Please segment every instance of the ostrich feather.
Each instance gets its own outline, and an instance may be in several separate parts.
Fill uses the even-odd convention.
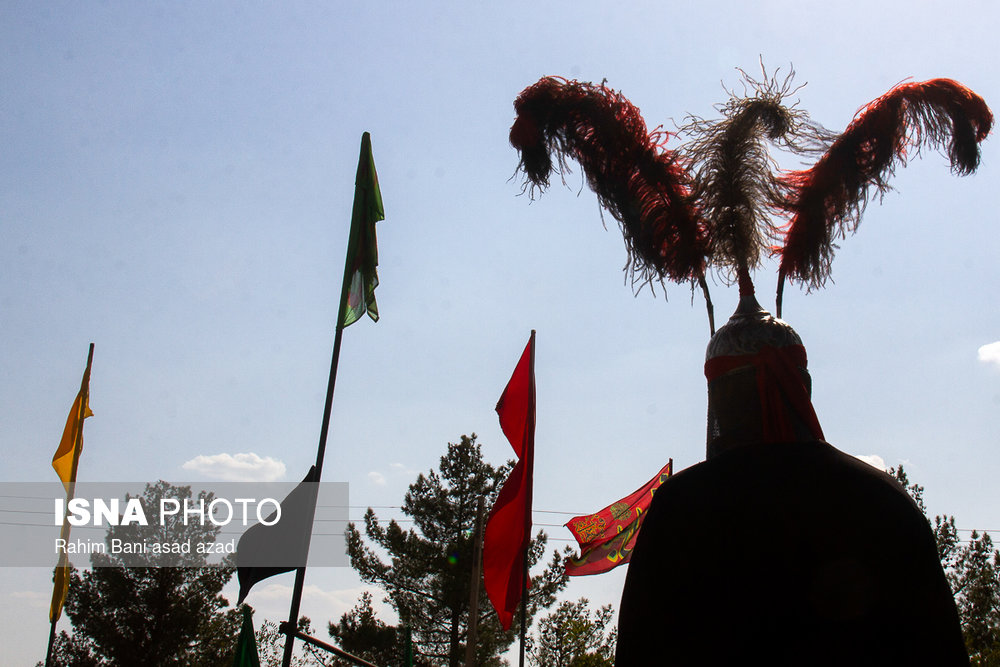
[[[885,194],[895,169],[928,146],[948,153],[953,172],[961,176],[975,172],[980,160],[979,145],[992,129],[993,115],[981,97],[949,78],[902,84],[862,108],[842,135],[834,136],[786,100],[792,92],[792,70],[782,82],[767,75],[762,63],[763,80],[757,82],[743,71],[744,91],[717,108],[723,118],[711,121],[692,116],[679,131],[688,142],[676,152],[664,147],[671,134],[658,130],[649,132],[637,108],[609,87],[547,76],[524,90],[514,103],[517,114],[509,139],[520,154],[518,169],[526,174],[525,188],[533,192],[547,188],[553,171],[564,177],[570,160],[578,162],[602,206],[620,223],[629,253],[628,270],[634,283],[666,278],[700,284],[712,319],[712,308],[705,276],[711,265],[726,284],[738,282],[741,295],[754,293],[750,272],[759,267],[763,249],[780,255],[777,314],[781,314],[782,291],[786,277],[819,288],[828,280],[837,238],[856,231],[867,202],[874,193]],[[822,155],[810,169],[781,173],[767,145],[797,154]]]
[[[667,132],[648,132],[639,110],[619,93],[607,87],[547,76],[524,90],[514,103],[517,117],[510,131],[510,142],[520,153],[519,171],[523,171],[532,191],[547,188],[553,170],[562,175],[568,172],[567,159],[575,160],[582,168],[589,186],[596,194],[600,203],[620,224],[629,254],[628,270],[642,281],[667,278],[677,282],[695,280],[704,273],[708,244],[708,234],[697,208],[691,203],[688,177],[676,154],[666,149]]]
[[[835,246],[834,241],[856,231],[866,204],[874,192],[881,194],[890,189],[888,181],[898,165],[904,165],[925,146],[947,151],[953,172],[958,175],[970,175],[978,166],[980,157],[979,144],[989,134],[994,117],[983,99],[961,84],[949,79],[935,79],[924,82],[901,84],[864,107],[818,162],[810,169],[788,173],[782,178],[787,197],[781,207],[791,219],[784,229],[784,246],[776,251],[781,255],[778,292],[779,302],[785,277],[800,280],[812,288],[823,286],[830,273]]]
[[[692,198],[698,202],[711,230],[708,262],[726,282],[740,282],[741,292],[752,292],[749,271],[759,266],[762,252],[768,250],[780,233],[770,216],[784,193],[776,175],[777,165],[767,146],[773,144],[797,154],[818,153],[828,145],[829,133],[811,121],[805,112],[783,102],[792,92],[793,71],[781,83],[776,76],[757,81],[742,71],[745,88],[752,89],[753,95],[731,93],[727,104],[716,106],[722,115],[721,119],[709,121],[691,115],[679,132],[690,140],[680,149],[694,170]]]

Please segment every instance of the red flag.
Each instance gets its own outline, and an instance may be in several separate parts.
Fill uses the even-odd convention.
[[[577,576],[604,573],[629,561],[641,525],[656,490],[672,473],[672,459],[645,485],[630,495],[594,514],[575,517],[566,524],[580,545],[581,556],[569,558],[566,563],[566,573],[570,576]]]
[[[504,484],[490,513],[485,530],[483,552],[483,573],[485,589],[503,628],[509,629],[516,609],[526,585],[526,555],[531,533],[531,513],[535,412],[534,353],[534,330],[530,339],[496,407],[501,427],[519,459]]]

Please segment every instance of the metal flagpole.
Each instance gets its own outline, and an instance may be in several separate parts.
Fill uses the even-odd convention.
[[[535,367],[535,341],[536,331],[532,328],[530,339],[530,355],[529,359],[530,377],[530,411],[532,442],[531,452],[524,452],[528,457],[526,474],[529,481],[529,498],[525,506],[525,524],[528,528],[523,557],[524,563],[522,578],[521,613],[519,667],[524,667],[525,661],[526,630],[529,564],[528,559],[531,541],[531,508],[533,493],[533,473],[535,414],[536,404],[534,371]]]
[[[353,664],[362,667],[378,667],[371,663],[330,644],[293,629],[289,630],[286,626],[286,622],[282,622],[279,628],[279,632],[284,632],[292,634],[308,644],[315,646],[333,654]]]
[[[80,405],[77,412],[77,427],[75,435],[73,458],[71,466],[71,477],[67,494],[67,503],[72,499],[75,493],[76,473],[82,448],[81,446],[83,427],[89,402],[89,384],[95,344],[90,342],[87,362],[80,389]],[[46,667],[51,666],[52,654],[58,617],[50,618],[50,628],[45,663]],[[68,557],[64,551],[60,557],[54,572],[54,586],[58,585],[58,578],[56,574],[61,566],[69,567]],[[63,530],[67,531],[64,537],[68,537],[68,515],[64,520]],[[53,590],[53,600],[56,594]]]
[[[347,265],[350,255],[350,247],[348,247],[348,260],[345,260],[345,275],[343,283],[326,398],[316,461],[316,482],[320,482],[328,434],[343,330],[342,322],[346,309],[347,299],[351,276]],[[288,622],[290,633],[286,635],[286,640],[282,663],[282,667],[289,667],[292,655],[295,632],[297,625],[305,574],[305,564],[297,568],[289,614]],[[312,515],[307,523],[310,528],[306,542],[306,555],[311,539],[311,530],[315,513],[315,503],[312,503]]]
[[[353,274],[350,263],[351,257],[351,235],[349,235],[342,288],[339,306],[334,344],[322,423],[315,466],[316,472],[316,482],[320,482],[327,441],[343,331],[343,323],[347,307],[349,290]],[[305,576],[305,564],[297,568],[288,621],[289,634],[287,634],[282,663],[282,667],[289,667],[291,659]],[[307,535],[306,554],[311,540],[311,530],[315,513],[315,503],[312,504],[312,515],[308,523],[310,531]],[[352,213],[352,227],[354,222]]]
[[[45,665],[47,667],[51,667],[52,652],[54,644],[57,620],[51,620],[50,625],[50,631],[48,641]]]
[[[523,572],[522,587],[521,613],[520,636],[519,667],[524,667],[525,663],[526,625],[527,610],[528,578],[528,573],[529,569],[527,560],[528,550],[526,547],[525,552],[525,559]],[[530,532],[528,543],[530,546]]]

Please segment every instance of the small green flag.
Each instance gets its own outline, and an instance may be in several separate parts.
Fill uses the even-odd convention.
[[[379,318],[374,292],[378,284],[376,269],[378,263],[375,222],[384,219],[384,211],[371,146],[370,134],[366,131],[362,137],[348,247],[345,281],[350,280],[340,327],[346,327],[355,322],[366,312],[374,322]]]
[[[233,663],[233,667],[260,667],[260,663],[252,620],[252,615],[249,607],[244,605],[243,608],[243,618],[241,631],[237,642],[237,646]]]

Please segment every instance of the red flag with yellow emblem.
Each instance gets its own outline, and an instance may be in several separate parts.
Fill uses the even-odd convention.
[[[580,557],[569,557],[566,563],[567,576],[577,576],[603,573],[629,561],[641,525],[656,490],[672,473],[672,459],[652,479],[634,493],[593,514],[575,517],[566,524],[580,545]]]

